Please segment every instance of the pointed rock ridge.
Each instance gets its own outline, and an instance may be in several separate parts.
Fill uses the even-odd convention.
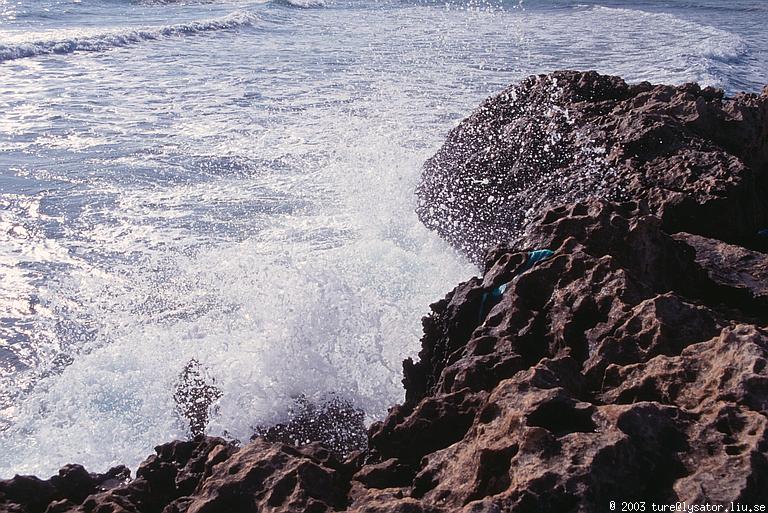
[[[687,86],[628,85],[618,78],[589,73],[561,72],[527,79],[486,102],[454,130],[439,153],[426,164],[419,213],[427,223],[482,265],[482,274],[458,285],[425,316],[419,358],[403,362],[406,400],[369,428],[367,448],[340,457],[336,441],[347,447],[354,437],[296,446],[282,442],[312,442],[328,426],[357,425],[354,409],[307,406],[282,425],[260,431],[261,436],[240,448],[223,439],[200,436],[159,446],[128,483],[99,485],[80,468],[70,467],[71,485],[25,477],[0,482],[0,511],[63,513],[349,512],[354,513],[604,513],[611,501],[642,501],[659,504],[718,505],[768,503],[768,310],[766,303],[767,253],[768,91],[726,98],[721,91]],[[527,265],[534,250],[548,257]]]

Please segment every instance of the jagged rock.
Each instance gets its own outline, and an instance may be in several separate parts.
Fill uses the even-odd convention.
[[[548,212],[539,218],[523,240],[531,247],[550,247],[556,255],[519,276],[515,271],[525,255],[506,245],[492,251],[483,279],[471,279],[434,306],[426,327],[419,363],[404,362],[409,403],[393,410],[385,421],[372,429],[371,454],[403,458],[389,446],[404,432],[434,421],[434,411],[443,416],[459,395],[479,398],[463,410],[462,437],[427,453],[406,449],[422,459],[409,470],[415,475],[406,489],[423,506],[453,511],[602,511],[609,500],[653,500],[659,503],[755,501],[767,500],[768,440],[765,427],[768,420],[768,347],[765,327],[733,323],[755,318],[762,304],[763,277],[768,269],[763,254],[689,234],[668,235],[661,220],[634,205],[593,200]],[[483,318],[470,314],[480,312],[478,297],[503,282],[508,284],[501,300]],[[740,311],[721,294],[725,287],[741,291]],[[359,491],[355,504],[364,504],[367,496]]]
[[[768,322],[768,255],[741,247],[728,244],[718,240],[684,233],[675,234],[676,239],[684,242],[695,250],[696,260],[713,284],[713,293],[719,295],[724,307],[740,309],[743,314],[751,314],[764,323]]]
[[[184,504],[184,508],[170,509],[166,512],[205,513],[216,513],[226,511],[242,513],[290,512],[319,513],[342,510],[345,505],[349,479],[340,463],[336,462],[324,448],[316,446],[309,446],[298,449],[280,444],[273,444],[260,440],[252,442],[215,468],[211,475],[207,477],[190,501]]]
[[[684,460],[690,472],[674,486],[677,497],[692,503],[699,502],[756,501],[765,500],[768,488],[768,375],[766,368],[768,353],[768,331],[748,324],[725,328],[716,338],[687,347],[676,356],[659,356],[644,363],[624,367],[612,366],[606,371],[605,389],[599,397],[606,402],[625,404],[641,400],[675,405],[695,416],[696,421],[688,425],[686,436],[689,447]]]
[[[539,212],[594,196],[616,201],[644,201],[649,212],[658,216],[669,233],[684,231],[749,246],[760,244],[756,233],[768,225],[768,212],[764,200],[768,192],[765,169],[768,164],[768,87],[762,95],[741,94],[729,99],[721,91],[690,84],[676,87],[646,84],[627,85],[621,78],[581,72],[566,71],[528,78],[489,99],[450,133],[441,150],[426,163],[418,190],[419,200],[418,214],[424,223],[478,262],[492,245],[509,241],[518,242]]]
[[[141,513],[162,512],[168,504],[194,492],[203,480],[211,474],[213,466],[229,458],[237,450],[233,444],[220,438],[199,436],[192,440],[186,441],[174,441],[155,448],[156,453],[145,460],[139,467],[136,473],[136,478],[125,485],[90,495],[83,500],[77,501],[68,509],[56,510],[69,513]]]
[[[0,511],[15,511],[27,513],[66,511],[65,506],[82,503],[85,498],[93,493],[114,488],[126,482],[131,474],[125,466],[115,467],[103,474],[88,473],[81,465],[70,464],[59,470],[58,474],[47,480],[42,480],[33,476],[17,476],[8,480],[0,480]]]
[[[486,254],[483,277],[468,280],[431,307],[418,362],[404,361],[407,401],[371,430],[371,461],[359,474],[376,478],[353,483],[352,506],[380,505],[384,496],[400,509],[409,495],[415,511],[604,511],[609,500],[704,503],[768,501],[768,399],[765,289],[768,261],[756,239],[767,213],[768,93],[724,99],[721,92],[691,86],[627,86],[618,78],[568,72],[529,79],[487,102],[451,134],[443,149],[426,164],[419,212],[426,223],[479,261],[483,244],[502,242]],[[398,441],[455,416],[457,398],[466,398],[453,437],[422,451]],[[572,149],[586,139],[606,147],[602,173],[577,175],[590,156]],[[556,255],[522,274],[518,272],[529,248],[553,249]],[[503,283],[507,286],[500,300],[486,313],[481,307],[484,297]],[[556,180],[569,176],[586,176],[585,189],[564,189]],[[410,486],[395,477],[413,475]],[[545,202],[554,208],[536,213]]]

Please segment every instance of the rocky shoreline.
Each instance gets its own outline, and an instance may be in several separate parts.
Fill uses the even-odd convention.
[[[290,424],[240,447],[222,439],[202,436],[159,446],[130,479],[123,467],[96,476],[73,464],[48,481],[23,476],[0,482],[0,511],[24,513],[395,512],[607,512],[610,501],[642,501],[659,504],[768,504],[768,91],[725,98],[722,91],[690,84],[679,86],[629,85],[619,78],[575,71],[530,77],[491,98],[452,131],[442,149],[425,164],[418,213],[423,222],[483,266],[483,275],[456,286],[426,317],[418,362],[404,361],[405,404],[394,406],[385,419],[369,427],[367,448],[342,455],[316,442],[300,447],[290,446]],[[324,430],[334,431],[332,416],[323,415]]]

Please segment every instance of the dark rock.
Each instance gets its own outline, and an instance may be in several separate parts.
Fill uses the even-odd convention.
[[[261,437],[268,441],[301,446],[318,441],[334,453],[336,457],[343,458],[352,452],[364,450],[367,446],[366,430],[363,411],[355,407],[348,401],[340,397],[333,395],[315,403],[302,396],[297,398],[286,422],[267,427],[261,426],[256,427],[252,439]]]
[[[509,240],[516,245],[541,211],[594,197],[617,201],[642,201],[650,213],[658,216],[669,233],[683,231],[754,247],[757,232],[768,225],[768,211],[764,200],[768,192],[765,169],[768,164],[768,95],[744,94],[724,99],[722,92],[689,84],[678,86],[627,85],[622,79],[595,74],[567,71],[531,77],[489,99],[450,133],[441,150],[426,163],[419,188],[419,217],[428,225],[479,263],[486,249]]]
[[[738,308],[741,312],[755,316],[763,324],[768,323],[768,255],[763,253],[724,243],[718,240],[684,233],[675,234],[676,239],[684,242],[695,250],[696,260],[712,283],[711,294],[718,297],[725,307]]]
[[[130,477],[130,471],[124,466],[115,467],[103,474],[95,474],[89,473],[80,465],[70,464],[59,470],[58,474],[45,481],[33,476],[17,476],[8,480],[0,480],[0,511],[16,511],[28,513],[67,511],[68,506],[82,503],[87,496],[93,493],[123,485]]]
[[[369,488],[377,488],[381,489],[398,487],[409,486],[414,476],[412,467],[399,461],[393,457],[381,463],[366,465],[352,478]]]
[[[359,472],[366,477],[374,469],[385,478],[354,486],[353,507],[380,504],[382,483],[416,500],[419,508],[449,511],[604,511],[609,500],[686,501],[690,504],[767,500],[768,354],[765,295],[768,263],[754,237],[766,220],[768,96],[744,95],[725,100],[721,92],[694,87],[630,86],[615,78],[569,72],[530,79],[490,100],[452,132],[445,146],[425,167],[420,213],[425,222],[478,261],[484,245],[501,242],[485,255],[484,275],[457,286],[427,317],[419,362],[405,361],[406,404],[371,429],[371,463]],[[425,442],[404,443],[421,432],[432,433],[443,418],[456,427],[453,436],[420,450]],[[516,274],[528,248],[549,248],[556,255],[524,273]],[[414,461],[402,475],[414,474],[410,486],[387,476],[386,470],[410,455]],[[481,298],[501,283],[508,283],[501,299],[486,313],[479,307]],[[577,149],[584,137],[606,149],[604,158],[593,159]],[[585,177],[584,189],[555,180]],[[582,174],[590,161],[605,170],[598,175]],[[488,208],[487,196],[509,199]],[[557,135],[550,146],[542,134]]]
[[[227,511],[242,513],[259,513],[269,511],[320,513],[339,510],[346,504],[346,494],[350,477],[327,464],[327,453],[320,458],[315,457],[316,448],[310,447],[299,450],[288,446],[256,440],[235,453],[228,459],[215,467],[210,476],[205,479],[191,500],[178,510],[190,513],[215,513]]]
[[[199,436],[189,441],[176,441],[156,447],[156,455],[151,456],[140,465],[136,473],[137,478],[146,482],[149,488],[149,492],[153,498],[158,498],[162,502],[192,493],[204,478],[209,475],[216,464],[227,459],[236,451],[236,447],[231,443],[219,438]]]

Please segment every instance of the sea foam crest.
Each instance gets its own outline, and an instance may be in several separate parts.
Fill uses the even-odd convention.
[[[654,48],[641,40],[617,43],[621,51],[645,52],[654,63],[657,80],[673,82],[680,81],[681,75],[687,79],[697,81],[705,85],[723,86],[728,83],[732,64],[742,62],[750,54],[750,46],[743,38],[734,33],[711,26],[679,18],[669,13],[662,13],[623,8],[598,6],[585,6],[590,14],[600,14],[602,26],[607,27],[617,26],[630,27],[636,26],[638,31],[647,30],[655,34],[658,41],[675,41],[676,43]],[[673,76],[658,75],[661,70],[671,71]],[[648,79],[653,77],[630,77]]]
[[[51,54],[67,54],[79,51],[101,51],[164,38],[184,36],[207,32],[235,29],[254,25],[259,19],[253,14],[241,11],[236,11],[223,17],[164,26],[113,30],[115,31],[89,33],[85,32],[64,32],[64,38],[61,31],[57,33],[58,37],[43,39],[16,41],[9,43],[0,43],[0,62]]]
[[[305,9],[317,8],[321,8],[326,6],[325,0],[274,0],[274,4],[290,7]]]
[[[599,6],[592,6],[595,11],[634,19],[641,23],[650,24],[651,27],[663,27],[667,30],[677,31],[686,41],[678,47],[678,51],[684,49],[703,58],[713,59],[726,62],[744,56],[749,50],[747,43],[738,35],[715,27],[681,19],[671,14],[651,12],[633,9]]]

